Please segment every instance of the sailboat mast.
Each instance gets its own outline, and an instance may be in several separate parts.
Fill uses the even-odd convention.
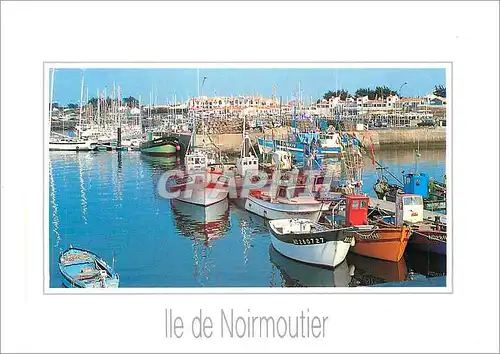
[[[100,107],[100,93],[98,88],[97,91],[97,124],[100,130],[101,126]]]
[[[53,101],[54,82],[55,72],[55,68],[52,69],[51,80],[50,96],[49,109],[49,124],[50,132],[52,132],[52,119]]]
[[[117,83],[113,82],[113,88],[111,104],[111,111],[113,119],[113,125],[117,126],[116,125],[117,121],[116,116],[116,104],[115,100],[116,96],[115,97],[116,88],[116,84]]]
[[[141,134],[142,132],[142,112],[141,99],[141,95],[139,95],[139,126],[141,130]]]
[[[104,125],[107,129],[107,123],[108,125],[107,118],[107,86],[105,86],[104,93],[104,103],[103,107],[104,111]]]
[[[82,138],[81,137],[82,123],[82,110],[84,85],[84,76],[82,73],[81,88],[80,103],[79,120],[78,139]]]
[[[88,107],[89,94],[88,90],[89,92],[88,86],[86,89],[86,96],[85,103],[86,109],[87,123],[90,124],[90,117],[89,113],[90,111]]]

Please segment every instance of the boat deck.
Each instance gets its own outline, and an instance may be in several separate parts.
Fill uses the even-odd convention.
[[[372,207],[378,207],[378,208],[390,213],[395,213],[395,203],[393,202],[383,200],[374,198],[370,198],[370,201],[369,206]],[[436,216],[439,216],[442,223],[446,225],[447,221],[446,214],[443,214],[426,210],[424,210],[424,215],[423,217],[425,221],[429,221],[434,222]]]

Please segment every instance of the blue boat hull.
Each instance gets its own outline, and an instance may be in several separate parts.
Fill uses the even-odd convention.
[[[67,288],[117,288],[119,285],[119,276],[106,262],[90,251],[71,247],[69,249],[61,253],[59,257],[59,268],[63,284]]]
[[[426,252],[430,252],[436,254],[446,256],[447,252],[447,246],[446,242],[442,242],[429,240],[422,236],[417,235],[413,233],[409,241],[408,246],[415,249]]]
[[[269,140],[265,140],[261,138],[258,138],[258,144],[261,151],[264,149],[272,149],[276,148],[277,150],[290,151],[291,153],[303,155],[305,150],[309,149],[309,145],[301,142],[295,141],[288,141],[279,139]],[[319,156],[334,155],[341,155],[341,148],[328,148],[318,147],[317,152]]]

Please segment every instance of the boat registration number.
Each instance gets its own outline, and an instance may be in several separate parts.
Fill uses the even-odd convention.
[[[344,243],[351,243],[353,239],[353,236],[346,236],[343,240]]]
[[[296,245],[303,245],[320,244],[325,243],[325,241],[323,237],[320,237],[316,238],[309,238],[293,239],[292,242]]]

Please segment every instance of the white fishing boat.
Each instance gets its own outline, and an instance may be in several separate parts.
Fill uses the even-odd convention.
[[[281,181],[277,183],[277,188],[272,185],[269,191],[255,190],[250,191],[245,203],[246,210],[271,220],[280,219],[297,218],[308,219],[314,221],[318,220],[322,212],[329,209],[331,201],[320,201],[315,198],[313,194],[308,191],[303,191],[297,195],[295,185],[286,181]]]
[[[167,182],[167,192],[176,194],[174,198],[178,200],[197,205],[205,206],[209,206],[219,202],[227,198],[229,190],[229,178],[222,174],[222,169],[217,169],[214,165],[216,161],[210,152],[205,147],[201,148],[197,147],[195,143],[196,131],[196,120],[193,121],[193,129],[188,151],[184,158],[185,168],[185,174],[178,176],[172,176]],[[202,131],[204,137],[204,128]]]
[[[344,228],[329,228],[323,225],[307,219],[283,219],[269,221],[271,232],[271,241],[274,248],[283,255],[292,259],[306,263],[327,267],[335,267],[344,261],[351,246],[354,246],[354,236],[344,234]]]
[[[207,206],[217,203],[227,198],[228,194],[229,178],[216,171],[212,172],[208,166],[208,157],[206,153],[202,151],[194,151],[193,153],[187,154],[185,158],[186,168],[186,174],[171,177],[167,182],[167,188],[168,192],[174,194],[175,199],[196,205]]]

